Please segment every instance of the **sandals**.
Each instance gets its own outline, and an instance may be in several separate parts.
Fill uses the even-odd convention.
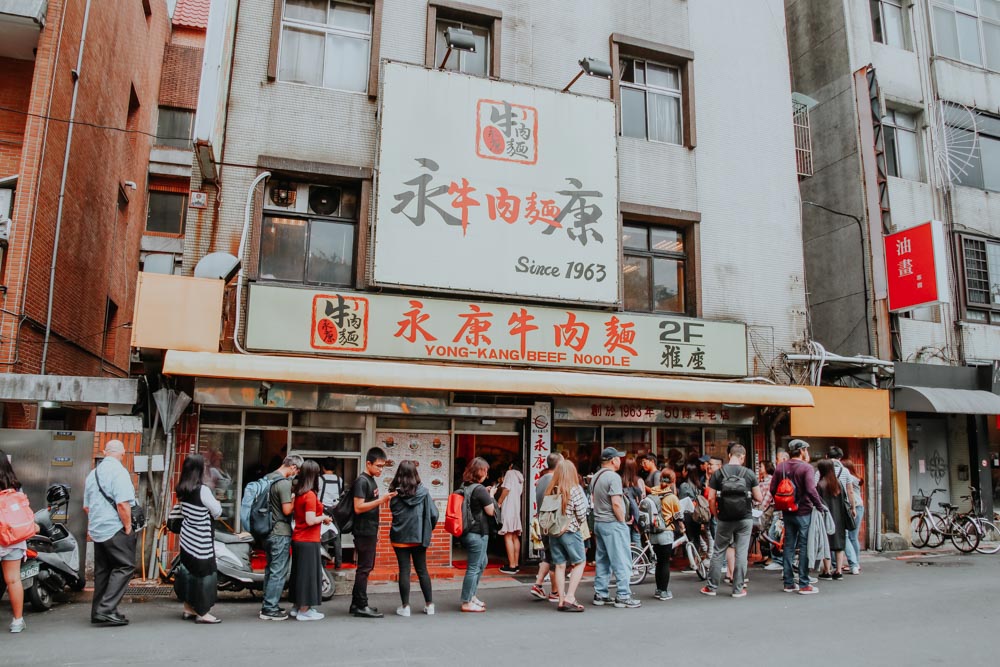
[[[221,619],[208,614],[204,616],[198,616],[194,619],[196,624],[218,624],[222,622]]]
[[[577,613],[582,612],[586,609],[578,601],[574,600],[571,602],[568,601],[563,604],[560,604],[557,608],[558,611],[563,612],[573,612]]]

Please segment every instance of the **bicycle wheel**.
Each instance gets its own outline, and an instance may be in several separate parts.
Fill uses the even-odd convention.
[[[935,548],[942,545],[949,532],[946,530],[947,522],[944,515],[935,512],[931,512],[924,516],[929,527],[927,546],[931,548]]]
[[[629,583],[633,586],[642,584],[645,580],[648,574],[649,566],[649,562],[644,549],[633,544],[630,549],[632,564],[632,572]]]
[[[911,522],[911,543],[914,548],[920,549],[926,547],[929,541],[931,534],[931,529],[929,523],[923,514],[919,514],[912,517]]]
[[[951,541],[958,550],[964,553],[971,553],[976,550],[980,542],[980,533],[977,525],[973,520],[968,517],[957,517],[951,529]]]
[[[976,519],[977,524],[980,529],[980,535],[981,539],[977,549],[978,553],[989,554],[993,554],[1000,551],[1000,529],[992,522],[984,518]]]

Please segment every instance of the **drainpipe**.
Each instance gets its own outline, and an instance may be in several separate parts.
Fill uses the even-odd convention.
[[[40,368],[40,375],[46,375],[46,365],[50,339],[58,252],[66,189],[67,177],[75,120],[75,115],[78,98],[80,76],[82,65],[91,4],[91,0],[87,0],[84,15],[76,68],[72,70],[73,90],[61,179],[50,271],[50,277],[45,331]],[[41,409],[38,413],[39,425],[41,418]]]
[[[238,259],[240,263],[240,267],[237,277],[236,304],[236,316],[233,339],[236,350],[242,354],[248,354],[239,341],[242,306],[241,304],[244,270],[244,256],[251,219],[253,199],[258,185],[267,178],[271,176],[271,172],[261,172],[254,180],[248,190],[245,206],[244,223],[238,251]]]

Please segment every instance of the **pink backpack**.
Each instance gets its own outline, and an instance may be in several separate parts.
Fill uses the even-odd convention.
[[[9,489],[0,492],[0,546],[8,547],[23,541],[35,535],[37,531],[34,515],[30,507],[27,496],[19,490]]]

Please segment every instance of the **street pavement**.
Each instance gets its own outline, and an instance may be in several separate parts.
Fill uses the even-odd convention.
[[[780,572],[752,571],[748,597],[740,599],[699,595],[700,583],[692,573],[672,576],[673,601],[654,601],[652,578],[634,591],[644,604],[635,610],[591,606],[592,584],[582,584],[579,599],[587,604],[585,614],[556,613],[554,604],[529,598],[528,583],[510,580],[479,591],[490,610],[483,614],[459,614],[457,585],[442,583],[435,599],[439,613],[431,618],[419,613],[423,603],[414,604],[412,618],[395,617],[398,596],[380,591],[371,601],[388,614],[382,621],[348,617],[349,598],[340,596],[322,607],[328,618],[317,622],[265,622],[256,619],[259,603],[248,598],[221,602],[214,611],[224,622],[216,627],[181,621],[179,603],[166,599],[126,604],[122,608],[133,624],[124,628],[94,627],[89,622],[89,605],[84,601],[62,605],[45,614],[26,613],[28,630],[19,635],[0,634],[0,665],[15,667],[34,665],[240,665],[487,665],[620,665],[628,663],[703,665],[836,666],[889,664],[938,665],[995,663],[997,654],[993,641],[1000,616],[996,602],[1000,586],[1000,556],[938,554],[901,561],[872,555],[863,560],[864,573],[838,582],[821,582],[819,595],[804,596],[782,593]],[[6,599],[0,606],[0,628],[10,623]],[[414,581],[413,600],[420,600],[419,589]]]

